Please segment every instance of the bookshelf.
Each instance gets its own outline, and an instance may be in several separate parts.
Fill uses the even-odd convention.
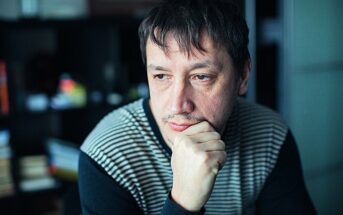
[[[146,80],[139,50],[137,30],[141,17],[128,13],[102,16],[98,8],[97,15],[71,19],[42,19],[38,17],[22,18],[10,20],[0,19],[0,137],[2,131],[8,132],[10,138],[6,146],[13,152],[10,157],[5,160],[0,157],[0,206],[5,214],[60,214],[63,209],[64,199],[69,192],[76,187],[76,177],[75,168],[71,169],[66,168],[60,162],[61,151],[77,151],[86,136],[101,118],[110,111],[143,95],[139,90]],[[8,192],[1,191],[2,177],[9,181],[6,177],[11,176],[11,186],[7,185]],[[75,167],[76,154],[68,153],[69,165]],[[56,153],[56,141],[60,144]]]

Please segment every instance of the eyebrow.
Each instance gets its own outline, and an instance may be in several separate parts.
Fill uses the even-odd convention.
[[[190,70],[192,70],[204,68],[208,68],[216,65],[214,65],[214,64],[207,60],[208,61],[200,62],[196,63],[191,66]]]
[[[208,60],[207,60],[203,62],[194,63],[193,66],[192,64],[189,70],[190,71],[203,68],[207,68],[214,67],[218,69],[218,71],[221,71],[222,66],[220,63],[219,65],[215,64]],[[169,71],[168,69],[161,66],[158,66],[153,64],[149,64],[148,67],[149,70],[165,71]]]
[[[166,71],[168,71],[168,69],[164,68],[164,67],[151,64],[149,64],[148,67],[149,70]]]

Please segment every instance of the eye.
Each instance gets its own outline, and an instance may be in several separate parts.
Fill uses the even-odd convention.
[[[152,78],[159,80],[165,80],[169,77],[165,74],[157,74],[152,76],[154,77]]]
[[[200,80],[208,80],[211,78],[209,76],[205,75],[197,75],[197,78]]]
[[[191,78],[194,80],[204,81],[208,81],[212,79],[211,78],[209,75],[201,74],[197,74],[199,75],[195,75]]]

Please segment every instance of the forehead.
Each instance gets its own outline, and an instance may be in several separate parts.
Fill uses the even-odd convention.
[[[218,61],[223,60],[231,62],[230,58],[228,54],[224,48],[217,45],[207,34],[203,34],[200,41],[201,47],[205,50],[200,50],[193,46],[189,49],[184,48],[180,46],[176,39],[174,38],[172,34],[168,34],[165,40],[165,47],[161,47],[155,43],[150,39],[148,39],[146,47],[147,61],[157,61],[164,60],[161,58],[168,58],[168,60],[172,60],[175,57],[181,58],[185,61],[203,60],[210,61]]]

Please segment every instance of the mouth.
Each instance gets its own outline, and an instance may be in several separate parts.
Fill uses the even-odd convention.
[[[167,123],[169,127],[173,130],[177,132],[181,132],[185,130],[189,127],[195,124],[185,123],[179,123],[169,122]]]

